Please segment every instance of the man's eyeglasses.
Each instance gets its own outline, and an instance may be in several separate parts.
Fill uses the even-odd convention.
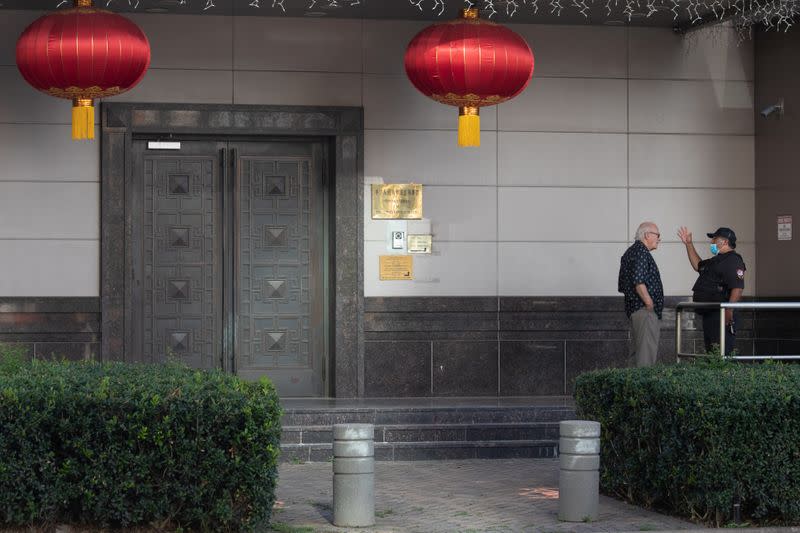
[[[656,232],[648,231],[647,234],[651,234],[656,235],[656,237],[660,239],[660,233]]]

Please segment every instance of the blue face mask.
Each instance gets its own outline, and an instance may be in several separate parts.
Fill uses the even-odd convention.
[[[710,250],[713,255],[717,255],[719,253],[719,249],[716,243],[712,243],[710,246]]]

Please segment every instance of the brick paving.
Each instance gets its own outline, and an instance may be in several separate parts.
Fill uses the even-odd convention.
[[[272,520],[277,531],[304,533],[321,533],[351,531],[375,533],[403,532],[436,533],[452,532],[537,533],[653,531],[700,529],[696,524],[642,509],[601,495],[599,520],[588,523],[567,523],[558,521],[558,459],[510,459],[500,460],[376,462],[376,527],[355,529],[337,528],[332,525],[332,463],[283,464],[280,468],[277,508]]]

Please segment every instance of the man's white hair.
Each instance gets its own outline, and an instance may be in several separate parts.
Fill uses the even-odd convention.
[[[652,222],[647,221],[641,223],[637,229],[635,236],[635,240],[641,241],[644,240],[646,233],[655,229],[656,225]]]

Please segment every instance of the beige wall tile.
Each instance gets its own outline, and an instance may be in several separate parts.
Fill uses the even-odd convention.
[[[745,242],[754,242],[754,212],[755,200],[754,191],[750,190],[676,189],[630,189],[630,225],[628,234],[632,237],[638,224],[645,220],[652,220],[658,224],[664,241],[678,241],[677,231],[680,226],[685,226],[691,231],[698,242],[697,248],[707,248],[709,241],[705,234],[723,226],[732,228],[736,232],[737,240]]]
[[[613,79],[539,78],[535,77],[524,92],[513,99],[498,106],[498,119],[499,129],[506,131],[574,132],[625,132],[627,127],[626,102],[627,94],[626,81]]]
[[[228,70],[232,68],[232,39],[233,17],[209,15],[182,15],[177,21],[174,15],[151,14],[142,13],[125,15],[140,26],[147,36],[151,47],[151,68]]]
[[[424,216],[431,221],[432,234],[435,241],[489,241],[493,242],[497,240],[497,187],[468,187],[434,186],[424,188]]]
[[[0,262],[0,296],[44,296],[48,297],[67,296],[99,297],[99,241],[39,240],[0,240],[0,257],[11,259]]]
[[[631,80],[629,100],[630,111],[630,131],[638,133],[666,133],[733,134],[750,135],[754,134],[753,99],[753,87],[751,83],[736,81],[665,81]]]
[[[610,186],[623,187],[627,185],[627,136],[623,134],[592,134],[513,132],[500,132],[498,161],[499,173],[499,184],[504,185],[537,186]]]
[[[0,239],[17,238],[62,239],[99,239],[99,183],[84,183],[0,182]]]
[[[247,16],[234,17],[234,66],[240,70],[270,70],[326,72],[362,72],[362,24],[361,20]]]
[[[264,72],[247,71],[235,73],[235,104],[287,105],[348,106],[361,106],[361,78],[359,74],[318,73],[300,72]]]
[[[624,243],[510,243],[499,243],[499,279],[501,296],[616,296],[619,260],[626,247]]]
[[[629,138],[630,154],[630,185],[637,187],[691,187],[750,188],[754,187],[755,173],[754,136],[668,135],[651,134],[647,135],[631,134]]]
[[[455,131],[411,131],[365,130],[365,176],[381,176],[388,182],[412,182],[435,185],[495,185],[497,181],[496,146],[497,133],[491,131],[483,131],[481,135],[481,146],[466,148],[457,146],[457,136]]]
[[[627,206],[627,193],[625,189],[514,187],[503,187],[498,192],[499,231],[500,241],[577,241],[622,242],[626,240]]]
[[[207,103],[230,104],[233,98],[232,72],[228,70],[184,70],[150,69],[140,83],[132,90],[109,99],[107,101],[130,102],[164,102],[187,103]]]
[[[20,180],[35,181],[47,180],[80,181],[100,181],[100,144],[96,142],[76,142],[71,139],[71,125],[19,124],[0,124],[0,182],[9,180],[16,181]],[[100,138],[99,126],[95,133],[95,139]]]

